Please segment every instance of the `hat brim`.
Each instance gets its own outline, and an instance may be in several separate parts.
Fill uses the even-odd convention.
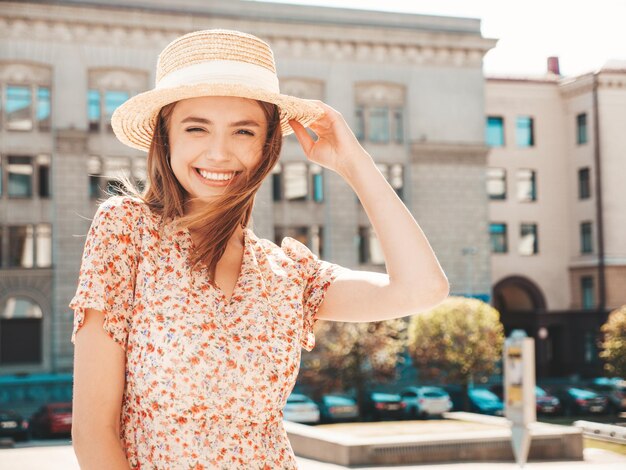
[[[306,128],[324,114],[325,110],[311,100],[291,96],[242,85],[215,83],[203,83],[191,85],[184,85],[173,88],[155,89],[135,95],[118,107],[114,112],[111,119],[111,126],[116,136],[122,143],[138,150],[149,151],[158,114],[161,108],[166,105],[180,100],[204,96],[229,96],[249,98],[276,104],[279,108],[282,134],[286,136],[294,132],[288,120],[296,120]]]

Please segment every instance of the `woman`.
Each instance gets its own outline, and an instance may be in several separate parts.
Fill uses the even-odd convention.
[[[257,37],[232,30],[208,30],[187,34],[170,43],[159,56],[156,88],[132,98],[114,112],[111,126],[122,143],[147,152],[148,185],[142,194],[127,183],[125,194],[111,197],[98,208],[86,240],[77,292],[69,305],[75,312],[72,339],[75,350],[72,444],[82,468],[126,469],[131,468],[298,468],[282,423],[282,410],[298,374],[301,346],[310,351],[314,346],[313,327],[317,319],[358,322],[375,321],[409,315],[433,307],[448,295],[447,279],[420,228],[350,130],[340,113],[320,101],[280,95],[271,48]],[[383,246],[388,274],[353,270],[319,259],[304,244],[286,236],[279,245],[257,237],[249,226],[255,194],[279,158],[283,136],[294,132],[308,160],[340,174],[359,196]],[[318,135],[317,141],[307,134],[306,125]]]

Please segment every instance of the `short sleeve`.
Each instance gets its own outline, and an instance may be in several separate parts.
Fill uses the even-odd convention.
[[[320,259],[305,245],[297,240],[290,237],[284,237],[281,243],[281,247],[287,256],[295,261],[303,281],[303,331],[301,337],[301,347],[310,352],[315,346],[314,326],[317,321],[316,314],[330,284],[336,279],[343,267],[337,264]]]
[[[77,331],[83,325],[86,308],[101,310],[105,314],[103,329],[126,351],[130,317],[133,308],[135,281],[138,256],[138,218],[140,207],[129,196],[112,196],[99,206],[93,219],[85,242],[79,276],[77,290],[69,305],[74,311],[73,329],[71,339],[73,345]]]

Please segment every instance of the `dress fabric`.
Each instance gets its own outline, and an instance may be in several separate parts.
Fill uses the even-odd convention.
[[[279,246],[269,240],[258,238],[250,228],[244,228],[245,244],[241,271],[230,300],[208,281],[208,267],[191,271],[190,255],[194,245],[188,229],[177,230],[169,223],[161,236],[158,231],[159,217],[138,199],[128,196],[113,196],[99,206],[88,233],[83,252],[77,290],[69,305],[74,311],[71,343],[83,323],[86,308],[104,311],[104,331],[124,349],[126,356],[125,385],[121,414],[120,439],[131,469],[297,469],[296,461],[282,421],[282,410],[298,376],[302,348],[310,352],[315,344],[314,330],[315,314],[328,288],[343,267],[320,259],[299,241],[286,236]]]

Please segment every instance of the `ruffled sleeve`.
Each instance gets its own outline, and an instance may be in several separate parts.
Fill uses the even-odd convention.
[[[135,282],[138,258],[140,205],[128,196],[113,196],[99,206],[93,219],[85,242],[79,276],[77,290],[69,305],[74,311],[73,329],[70,341],[74,344],[77,331],[83,325],[86,309],[91,308],[102,311],[105,315],[103,329],[126,351],[130,317],[133,309]]]
[[[281,243],[281,248],[290,259],[294,260],[299,275],[302,281],[303,293],[302,301],[303,305],[303,329],[300,342],[302,347],[310,352],[315,346],[314,326],[317,321],[316,314],[318,309],[324,298],[326,292],[331,283],[336,279],[343,267],[337,264],[320,259],[305,245],[297,240],[290,237],[284,237]]]

